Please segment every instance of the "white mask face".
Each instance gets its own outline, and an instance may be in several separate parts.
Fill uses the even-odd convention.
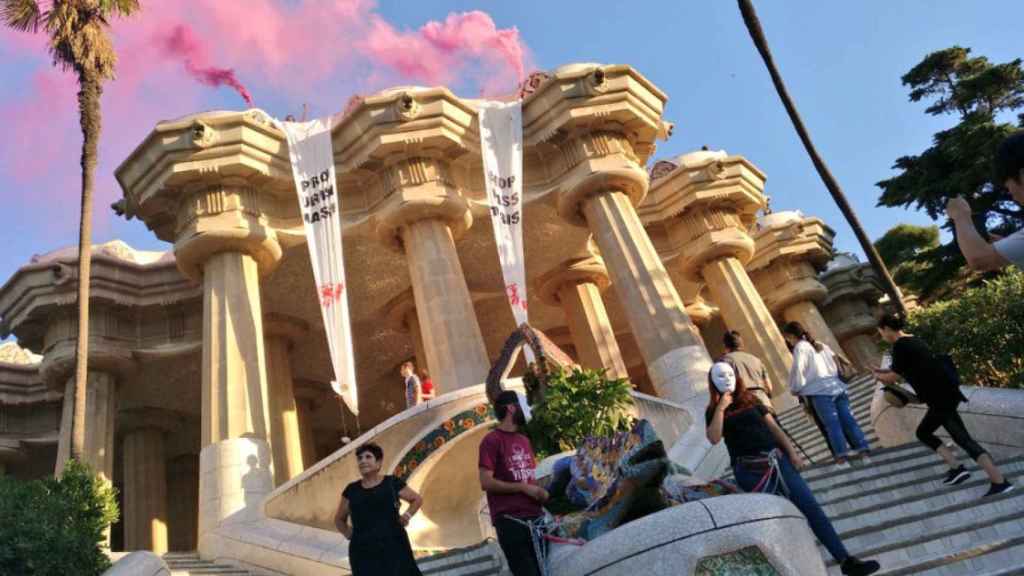
[[[713,365],[710,372],[712,381],[717,390],[722,394],[735,392],[736,387],[736,375],[734,370],[730,364],[723,362],[718,362]]]
[[[532,418],[532,412],[526,397],[523,393],[517,391],[516,393],[518,400],[519,407],[524,417],[526,423],[529,423]]]

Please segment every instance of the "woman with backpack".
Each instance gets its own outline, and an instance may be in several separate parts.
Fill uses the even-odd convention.
[[[967,400],[960,391],[955,369],[947,359],[935,355],[923,340],[904,332],[905,322],[899,315],[887,314],[879,321],[878,330],[882,338],[892,345],[892,364],[889,370],[874,369],[875,377],[884,384],[895,384],[901,377],[909,383],[918,397],[927,407],[927,411],[916,431],[917,438],[924,444],[938,453],[950,468],[943,482],[947,485],[957,485],[967,480],[971,476],[963,465],[958,463],[953,453],[935,434],[939,427],[944,428],[955,443],[963,449],[988,475],[991,485],[986,497],[1007,493],[1015,487],[1005,479],[986,450],[972,438],[958,412],[958,405]]]
[[[789,380],[790,392],[805,399],[820,419],[825,429],[828,442],[834,455],[836,467],[848,468],[848,458],[867,457],[870,447],[851,410],[845,383],[840,379],[837,355],[826,345],[816,342],[799,322],[789,322],[782,329],[783,336],[792,349],[793,359]],[[852,439],[853,451],[847,443],[848,435]]]

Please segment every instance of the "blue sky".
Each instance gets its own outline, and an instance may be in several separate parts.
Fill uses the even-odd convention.
[[[398,28],[415,29],[431,19],[441,20],[450,12],[481,10],[490,13],[499,27],[517,26],[539,68],[552,68],[568,62],[588,61],[632,64],[670,96],[665,118],[677,124],[673,138],[659,147],[658,157],[671,157],[706,145],[746,156],[768,174],[767,191],[776,210],[796,209],[824,218],[837,231],[837,248],[857,251],[856,242],[818,178],[788,120],[740,18],[735,2],[724,0],[656,2],[586,2],[579,0],[498,2],[381,0],[376,11]],[[847,2],[761,1],[756,4],[778,64],[820,150],[873,238],[899,222],[931,223],[924,213],[875,207],[879,192],[874,183],[889,176],[895,158],[924,150],[934,132],[949,126],[955,118],[925,116],[923,104],[910,103],[899,78],[928,52],[959,44],[1000,63],[1023,55],[1024,2],[1005,0],[971,3],[915,0]],[[0,255],[0,276],[6,278],[34,254],[77,242],[77,221],[64,219],[54,226],[40,223],[45,202],[32,201],[33,183],[14,180],[2,161],[20,144],[16,135],[7,135],[0,142],[0,196],[7,208],[0,213],[4,247]],[[45,57],[27,58],[0,43],[0,107],[32,92],[32,72],[50,64]],[[127,222],[101,213],[95,242],[120,238],[139,248],[167,249],[137,221]],[[227,90],[205,90],[192,109],[238,107],[237,97]],[[296,104],[263,88],[262,103],[273,113]],[[70,171],[64,182],[76,182],[78,157],[55,159],[52,170]],[[137,143],[159,118],[141,118]],[[340,108],[350,95],[342,83],[335,98]],[[53,138],[77,138],[77,132],[57,129]],[[119,110],[106,109],[106,123],[118,122]],[[116,157],[100,167],[108,171],[122,159]],[[96,211],[106,211],[108,202],[97,202]]]

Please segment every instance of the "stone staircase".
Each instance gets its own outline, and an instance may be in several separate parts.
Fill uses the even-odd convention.
[[[510,573],[503,570],[500,550],[496,542],[486,541],[470,547],[452,550],[418,559],[418,564],[423,576],[503,576]]]
[[[230,565],[216,563],[201,559],[196,552],[169,552],[162,557],[170,569],[172,576],[224,575],[229,576],[253,576],[250,571]]]
[[[925,575],[958,576],[999,576],[1024,575],[1024,487],[1021,482],[1024,465],[1024,452],[991,448],[992,454],[1006,476],[1018,485],[1018,490],[999,497],[981,499],[989,485],[986,476],[962,453],[957,453],[972,473],[972,478],[958,486],[948,487],[941,483],[947,468],[932,451],[917,443],[874,451],[870,463],[856,463],[851,469],[839,470],[828,463],[830,455],[822,435],[799,407],[780,414],[780,421],[815,463],[803,474],[851,553],[863,558],[876,558],[882,565],[881,576]],[[850,385],[851,406],[865,433],[875,446],[878,440],[870,426],[870,407],[874,386],[871,377],[861,377]],[[826,552],[822,550],[830,574],[842,574]]]

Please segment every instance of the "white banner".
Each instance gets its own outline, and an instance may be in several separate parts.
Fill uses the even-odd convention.
[[[304,224],[313,272],[335,378],[331,386],[355,415],[359,413],[349,312],[342,247],[342,231],[340,209],[340,199],[337,188],[330,129],[332,120],[328,117],[307,122],[276,122],[287,136],[293,174]]]
[[[484,102],[479,105],[479,120],[482,155],[486,189],[498,253],[505,284],[505,289],[517,326],[527,321],[527,291],[522,229],[523,181],[523,146],[521,101],[509,102]],[[533,359],[527,347],[527,359]]]

